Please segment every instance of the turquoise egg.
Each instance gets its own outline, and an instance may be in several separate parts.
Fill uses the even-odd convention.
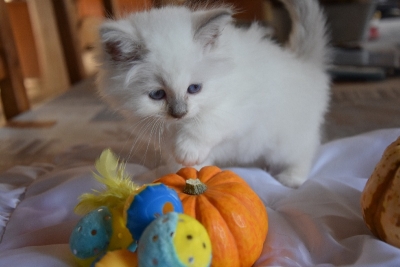
[[[137,252],[139,267],[163,266],[184,267],[209,267],[212,260],[212,245],[207,231],[201,223],[194,218],[188,215],[181,213],[171,212],[154,220],[144,231],[138,243]]]
[[[86,215],[78,222],[70,236],[70,240],[69,244],[72,252],[76,257],[81,259],[85,259],[103,254],[106,250],[109,244],[112,233],[112,217],[111,213],[107,207],[101,207],[97,209],[90,212]]]
[[[173,241],[173,236],[175,232],[179,217],[177,212],[171,212],[153,221],[145,230],[139,242],[138,249],[138,260],[139,266],[163,266],[186,267],[181,262],[176,254]]]
[[[168,212],[173,211],[183,213],[183,206],[175,190],[169,188],[163,184],[153,184],[149,185],[134,197],[126,212],[127,218],[127,222],[126,226],[129,230],[135,240],[139,240],[146,227],[155,219]]]

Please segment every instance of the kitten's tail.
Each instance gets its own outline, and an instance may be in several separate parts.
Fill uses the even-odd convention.
[[[324,66],[329,62],[329,52],[327,47],[328,39],[326,29],[326,20],[323,12],[316,0],[281,0],[287,9],[292,20],[292,29],[289,38],[288,48],[294,52],[299,58]]]

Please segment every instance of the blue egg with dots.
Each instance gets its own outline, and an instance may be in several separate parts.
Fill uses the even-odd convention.
[[[175,251],[173,241],[173,236],[175,232],[179,217],[174,212],[168,214],[153,221],[145,230],[140,240],[138,247],[138,258],[139,266],[170,266],[183,267],[178,258]]]
[[[84,259],[90,258],[95,256],[99,256],[105,252],[109,244],[112,233],[112,215],[107,207],[101,207],[97,209],[90,212],[81,219],[77,224],[73,230],[71,234],[69,243],[71,251],[77,258]]]
[[[127,223],[126,226],[129,230],[135,240],[139,240],[146,227],[154,220],[162,215],[172,211],[182,213],[183,211],[183,207],[178,195],[175,190],[169,188],[163,184],[151,184],[148,185],[132,198],[131,203],[126,206],[126,219]]]
[[[182,213],[171,212],[154,220],[144,231],[138,244],[137,254],[138,258],[138,266],[153,267],[163,266],[184,267],[209,267],[212,260],[212,250],[211,241],[207,232],[203,225],[194,218]]]

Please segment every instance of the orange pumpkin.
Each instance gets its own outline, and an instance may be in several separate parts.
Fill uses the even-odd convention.
[[[262,251],[263,246],[268,230],[268,219],[266,209],[261,200],[245,181],[232,171],[221,171],[218,167],[212,166],[202,168],[199,172],[193,168],[187,167],[182,169],[175,174],[170,174],[162,177],[154,182],[160,182],[176,190],[182,202],[185,213],[195,218],[201,222],[207,230],[212,242],[212,253],[213,257],[211,266],[218,267],[224,266],[235,267],[247,267],[252,266],[259,257]]]
[[[400,137],[387,147],[366,184],[361,197],[361,206],[364,220],[368,227],[375,236],[390,244],[400,248]]]

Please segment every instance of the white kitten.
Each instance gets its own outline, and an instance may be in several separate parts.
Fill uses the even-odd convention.
[[[159,147],[170,172],[175,172],[182,166],[192,166],[217,165],[221,167],[232,166],[256,166],[267,168],[281,183],[296,188],[306,180],[314,153],[320,141],[320,128],[329,102],[329,79],[325,72],[327,56],[324,18],[315,0],[284,0],[294,23],[288,47],[283,48],[267,38],[265,29],[255,23],[248,29],[237,28],[232,24],[231,9],[222,7],[206,10],[193,11],[185,7],[167,7],[134,14],[124,19],[104,23],[101,28],[102,51],[101,60],[102,66],[98,79],[98,86],[102,95],[131,118],[137,125],[137,135],[142,136],[147,130],[149,147]]]

